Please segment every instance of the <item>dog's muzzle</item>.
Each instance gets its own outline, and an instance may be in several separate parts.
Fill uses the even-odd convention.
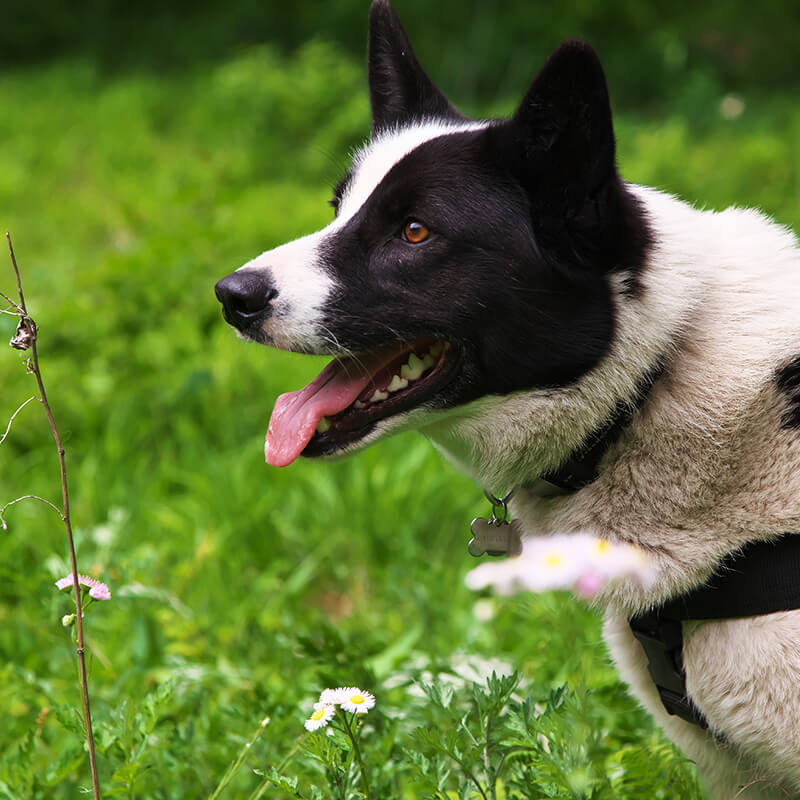
[[[216,296],[222,304],[224,318],[231,325],[242,331],[260,326],[272,313],[272,301],[278,295],[278,291],[270,275],[265,271],[243,269],[230,274],[220,280],[215,287]]]

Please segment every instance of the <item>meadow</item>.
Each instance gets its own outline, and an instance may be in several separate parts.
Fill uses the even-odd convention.
[[[324,361],[242,344],[224,323],[212,290],[216,280],[261,251],[326,224],[332,213],[326,203],[352,149],[369,131],[362,62],[320,39],[284,53],[268,45],[252,46],[184,71],[103,73],[91,59],[68,54],[51,63],[8,69],[0,77],[0,226],[12,233],[31,313],[39,324],[42,367],[58,425],[65,440],[80,570],[108,583],[113,599],[92,605],[86,616],[94,724],[103,797],[142,798],[358,797],[389,798],[701,798],[693,767],[666,742],[618,681],[601,642],[599,616],[571,597],[557,593],[509,598],[478,596],[464,587],[469,520],[488,511],[480,490],[448,466],[420,436],[402,435],[347,461],[272,469],[263,464],[263,438],[274,397],[311,379]],[[0,533],[0,798],[68,798],[89,787],[73,643],[60,621],[72,604],[52,583],[69,571],[63,527],[50,508],[29,501],[6,509],[7,531]],[[781,95],[726,97],[707,92],[646,116],[624,107],[617,119],[619,164],[627,179],[657,186],[708,208],[756,204],[786,225],[800,226],[800,111]],[[44,416],[32,403],[21,412],[0,451],[0,506],[24,493],[58,498],[58,463]],[[345,734],[306,733],[302,726],[322,688],[357,685],[378,698],[359,731],[364,770],[359,769]],[[10,349],[0,354],[1,418],[7,419],[34,390],[23,357]],[[465,104],[475,114],[509,113],[515,100],[505,93]],[[0,254],[0,291],[14,292],[10,261]],[[0,340],[13,335],[14,319],[1,316]]]

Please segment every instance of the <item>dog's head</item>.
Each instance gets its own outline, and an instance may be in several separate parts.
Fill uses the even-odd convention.
[[[354,451],[394,431],[440,425],[441,420],[481,413],[481,398],[506,398],[522,391],[554,394],[588,374],[610,350],[616,326],[611,275],[624,273],[626,291],[637,292],[636,272],[646,254],[647,232],[639,207],[617,175],[610,106],[603,70],[592,48],[579,41],[566,42],[551,56],[533,82],[513,118],[475,122],[458,113],[423,71],[388,0],[374,0],[370,13],[369,74],[373,126],[370,139],[354,157],[352,167],[333,191],[334,220],[324,229],[260,255],[216,284],[226,320],[245,338],[297,352],[335,355],[335,359],[304,389],[278,398],[267,437],[267,462],[281,467],[300,455],[325,456]]]

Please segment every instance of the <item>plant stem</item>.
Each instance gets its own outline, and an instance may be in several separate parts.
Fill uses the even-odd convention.
[[[342,711],[348,735],[353,745],[354,751],[356,755],[364,786],[365,795],[368,799],[371,795],[366,770],[361,755],[357,737],[354,734],[347,716],[347,712]]]
[[[4,531],[6,528],[6,523],[3,515],[7,508],[21,501],[29,499],[41,502],[53,509],[63,521],[63,516],[62,511],[57,508],[54,504],[42,497],[35,495],[24,495],[11,501],[10,501],[0,508],[0,526]]]
[[[466,763],[453,752],[444,747],[440,747],[439,749],[452,759],[460,766],[464,773],[472,782],[483,799],[484,800],[488,800],[486,793],[475,775],[469,768]]]
[[[269,718],[265,718],[260,724],[255,733],[249,741],[244,744],[236,760],[229,766],[212,795],[210,795],[209,800],[216,800],[234,776],[244,762],[252,747],[259,738],[269,722]]]
[[[56,445],[59,459],[62,493],[62,515],[68,539],[73,577],[76,608],[77,638],[77,652],[80,670],[80,679],[87,736],[94,800],[100,800],[96,758],[91,717],[84,643],[81,597],[76,555],[70,517],[65,456],[65,452],[46,393],[39,365],[37,346],[37,327],[32,318],[28,315],[23,292],[21,278],[9,233],[6,234],[11,258],[16,277],[19,299],[20,322],[27,330],[30,335],[31,367],[39,389],[39,398],[45,410]]]
[[[296,739],[295,743],[276,769],[277,773],[281,774],[291,761],[305,738],[307,734],[303,733]],[[262,782],[249,797],[248,800],[259,800],[270,786],[270,782],[265,774]]]
[[[500,759],[493,776],[493,789],[499,778],[508,757],[512,757],[525,752],[535,752],[537,749],[533,747],[520,745],[508,749]]]
[[[9,421],[7,428],[5,432],[0,439],[0,445],[5,440],[9,433],[13,422],[16,417],[27,404],[37,398],[36,396],[32,396],[22,403],[12,415]]]

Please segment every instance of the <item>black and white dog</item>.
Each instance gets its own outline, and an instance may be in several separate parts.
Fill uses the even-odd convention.
[[[608,647],[630,689],[699,766],[714,798],[800,796],[800,618],[798,537],[784,534],[800,531],[800,250],[792,235],[753,210],[700,211],[658,191],[625,183],[617,173],[611,113],[603,70],[593,50],[581,42],[566,42],[546,61],[511,120],[473,121],[458,113],[424,73],[388,0],[373,0],[370,23],[369,74],[373,132],[334,193],[335,219],[322,230],[262,254],[216,284],[226,319],[244,338],[298,352],[334,355],[334,360],[304,389],[278,398],[266,438],[266,461],[282,467],[300,456],[336,456],[357,451],[384,436],[416,428],[487,491],[513,490],[512,510],[528,536],[591,530],[607,540],[636,544],[656,562],[659,576],[654,586],[618,585],[603,596]],[[562,489],[542,491],[542,478]]]

